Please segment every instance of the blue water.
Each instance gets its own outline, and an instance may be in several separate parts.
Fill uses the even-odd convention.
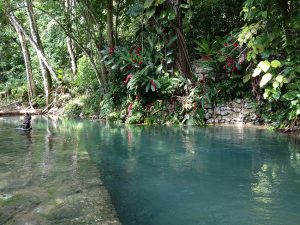
[[[61,120],[33,118],[33,131],[29,134],[17,134],[14,128],[20,120],[15,118],[0,120],[0,221],[20,221],[7,224],[66,224],[98,224],[105,215],[106,221],[115,221],[107,224],[118,224],[114,219],[114,211],[110,207],[111,201],[121,222],[125,225],[277,225],[300,225],[300,140],[296,137],[254,128],[230,127],[209,127],[205,128],[187,127],[165,127],[125,126],[107,125],[100,122]],[[29,202],[23,207],[27,211],[12,210],[7,204],[15,204],[13,199],[18,197]],[[102,182],[110,195],[110,199],[102,196],[103,189]],[[16,203],[22,206],[22,199]],[[104,204],[109,204],[107,210]],[[88,200],[89,204],[82,204]]]
[[[187,128],[151,127],[101,127],[98,134],[92,138],[99,140],[89,146],[91,158],[97,163],[122,223],[128,225],[149,225],[238,224],[250,225],[259,224],[300,224],[300,142],[296,139],[274,132],[270,132],[253,128],[229,127]]]

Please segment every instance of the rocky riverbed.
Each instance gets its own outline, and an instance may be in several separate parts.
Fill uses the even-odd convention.
[[[86,149],[77,145],[75,141],[64,135],[56,135],[52,128],[48,126],[48,132],[43,131],[39,121],[35,121],[37,128],[30,134],[17,134],[14,129],[13,125],[0,120],[0,225],[35,225],[39,224],[43,225],[92,224],[115,225],[120,224],[108,193],[100,178],[100,174],[95,165],[91,162]]]

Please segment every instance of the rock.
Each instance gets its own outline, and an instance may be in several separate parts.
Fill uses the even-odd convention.
[[[252,103],[245,103],[244,106],[244,108],[249,109],[253,108]]]
[[[233,111],[236,112],[241,112],[241,108],[234,108]]]
[[[221,112],[220,107],[216,107],[215,110],[215,114],[220,115]]]
[[[229,115],[230,112],[228,111],[221,111],[221,114],[222,116]]]
[[[247,115],[253,113],[255,111],[252,109],[246,109],[245,107],[244,111],[244,115]]]
[[[15,217],[19,214],[24,214],[29,212],[40,204],[40,200],[37,196],[33,195],[25,194],[27,195],[16,195],[13,197],[4,202],[3,206],[0,205],[0,221],[4,223],[5,224],[6,223]]]
[[[229,116],[222,116],[222,120],[224,120],[228,122],[231,121],[231,117]]]
[[[214,123],[214,119],[209,119],[205,122],[208,124],[213,124]]]
[[[205,115],[205,119],[208,120],[211,116],[211,114],[207,113]]]
[[[259,117],[254,113],[253,113],[251,114],[250,115],[250,119],[254,121],[255,120]]]
[[[234,108],[242,108],[242,104],[234,102],[232,104],[233,109]]]
[[[81,211],[80,209],[81,207],[79,203],[77,206],[78,207],[67,205],[63,205],[60,207],[56,208],[51,211],[49,216],[48,216],[50,220],[54,219],[55,220],[63,220],[72,218],[72,219],[80,216],[81,215]]]

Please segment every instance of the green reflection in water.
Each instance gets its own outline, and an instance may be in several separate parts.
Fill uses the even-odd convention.
[[[86,142],[92,159],[98,164],[105,183],[110,193],[122,223],[132,225],[147,224],[151,225],[166,224],[180,225],[185,224],[291,224],[298,224],[300,220],[300,185],[297,181],[300,177],[297,171],[299,160],[296,156],[299,151],[299,142],[293,144],[295,149],[291,150],[291,142],[290,137],[253,128],[231,127],[192,128],[145,127],[139,126],[126,127],[110,126],[91,133],[93,142]]]

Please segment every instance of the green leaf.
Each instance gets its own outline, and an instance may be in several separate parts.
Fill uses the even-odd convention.
[[[112,59],[108,61],[104,64],[108,65],[112,64],[114,61],[114,59]]]
[[[160,13],[159,18],[160,19],[162,19],[166,17],[167,13],[167,12],[168,11],[164,10]]]
[[[157,68],[156,71],[157,74],[160,74],[163,66],[161,63]]]
[[[172,59],[171,58],[167,58],[166,64],[167,63],[168,64],[172,63]]]
[[[265,73],[269,70],[270,66],[270,64],[268,60],[264,60],[266,61],[261,61],[258,65],[258,67],[262,69]]]
[[[115,70],[118,66],[118,64],[114,64],[111,68],[113,70]]]
[[[245,83],[249,81],[251,77],[251,76],[252,75],[248,74],[244,76],[243,79],[243,83]]]
[[[265,89],[265,91],[263,95],[264,99],[266,99],[270,96],[271,92],[270,89]]]
[[[148,93],[150,86],[150,81],[146,86],[145,90],[146,92],[147,93]]]
[[[155,0],[155,5],[157,6],[165,2],[165,0]]]
[[[284,98],[288,100],[292,100],[295,99],[297,95],[297,91],[288,91],[287,93],[283,95],[283,99]]]
[[[154,93],[155,91],[155,86],[151,84],[151,89]]]
[[[168,16],[168,20],[174,20],[176,16],[175,12],[171,11],[173,12],[170,12]]]
[[[156,80],[153,81],[156,83],[157,87],[157,89],[161,87],[161,84]]]
[[[272,97],[277,100],[280,98],[280,93],[281,92],[277,91],[276,92],[272,94]]]
[[[149,18],[150,18],[155,14],[156,8],[152,8],[152,9],[146,11],[146,17]]]
[[[144,8],[146,9],[150,7],[152,6],[150,5],[152,5],[154,0],[146,0],[144,4]]]
[[[279,82],[275,81],[273,84],[273,88],[275,89],[279,87],[280,83],[279,85]]]
[[[281,75],[279,75],[275,78],[277,82],[282,83],[283,82],[283,78],[285,78]]]
[[[255,68],[257,69],[254,69],[252,76],[252,77],[256,77],[263,71],[259,68]]]
[[[181,4],[180,7],[185,9],[189,9],[190,7],[190,5],[188,4]]]
[[[281,65],[280,61],[276,60],[274,60],[271,62],[271,66],[274,68],[280,67]]]
[[[268,73],[264,75],[263,76],[260,82],[260,87],[262,87],[266,85],[272,78],[272,74]]]

